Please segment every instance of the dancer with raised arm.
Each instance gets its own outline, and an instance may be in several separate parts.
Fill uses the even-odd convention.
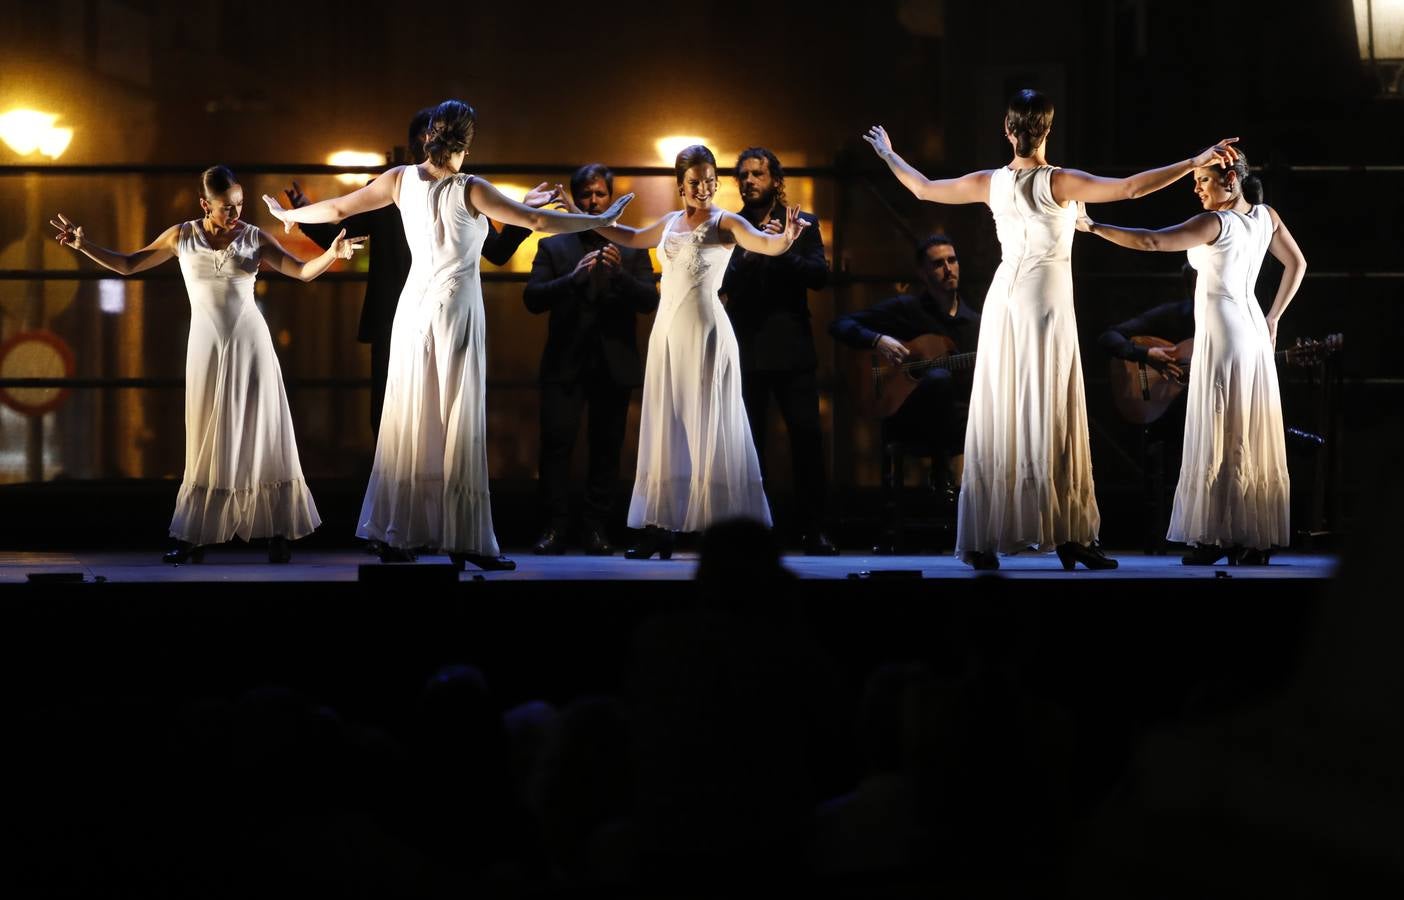
[[[425,143],[428,159],[418,165],[394,167],[351,194],[288,211],[266,194],[268,209],[290,229],[292,224],[334,221],[396,203],[414,260],[395,313],[384,407],[373,466],[356,535],[381,542],[383,561],[408,561],[420,547],[447,552],[460,569],[468,562],[482,569],[513,569],[516,563],[501,554],[491,520],[485,428],[485,327],[479,261],[489,219],[551,233],[578,232],[614,222],[633,195],[623,196],[602,214],[590,215],[535,208],[510,200],[487,181],[459,171],[474,137],[476,114],[467,103],[449,99],[434,109]]]
[[[323,254],[305,263],[290,255],[271,235],[241,219],[245,196],[233,172],[225,166],[214,166],[202,173],[202,218],[172,226],[145,247],[128,255],[101,247],[86,238],[83,228],[61,214],[51,221],[58,241],[122,276],[132,275],[178,257],[192,309],[187,349],[185,399],[186,447],[184,472],[169,532],[176,543],[163,557],[172,564],[201,560],[204,546],[240,539],[269,538],[268,561],[285,564],[291,557],[289,542],[311,533],[321,521],[303,476],[282,375],[267,325],[254,301],[254,286],[260,264],[302,281],[310,281],[326,271],[337,258],[350,258],[359,246],[342,231]]]
[[[1167,537],[1192,546],[1182,561],[1188,565],[1211,565],[1226,556],[1235,563],[1267,564],[1273,548],[1289,545],[1289,483],[1282,412],[1274,355],[1278,322],[1300,287],[1307,261],[1278,213],[1264,203],[1242,153],[1231,165],[1196,167],[1193,180],[1195,194],[1205,211],[1180,224],[1159,230],[1117,227],[1093,221],[1082,210],[1075,227],[1130,249],[1186,253],[1197,274],[1194,302],[1194,341],[1187,399],[1182,465]],[[1265,316],[1253,290],[1265,255],[1271,253],[1284,267],[1270,311]]]
[[[1063,567],[1114,568],[1117,564],[1097,547],[1100,519],[1095,496],[1072,286],[1070,258],[1077,201],[1102,202],[1136,198],[1165,187],[1197,167],[1237,158],[1229,138],[1192,158],[1123,178],[1106,178],[1048,164],[1045,146],[1054,115],[1053,103],[1038,91],[1022,90],[1010,100],[1003,124],[1013,154],[1008,165],[948,179],[928,180],[896,154],[883,127],[874,125],[864,137],[904,185],[921,199],[948,204],[986,203],[993,213],[1003,258],[985,298],[968,420],[956,539],[956,555],[976,569],[998,569],[998,553],[1055,549]]]
[[[764,232],[739,215],[713,206],[717,186],[716,159],[708,148],[696,144],[678,153],[674,168],[683,207],[643,230],[620,226],[598,229],[601,235],[620,246],[641,249],[656,247],[662,270],[660,304],[649,339],[645,368],[636,478],[626,524],[645,533],[625,554],[630,559],[670,558],[676,531],[701,531],[714,522],[743,516],[772,524],[743,397],[738,347],[735,332],[717,294],[734,247],[774,257],[786,252],[807,225],[796,206],[789,207],[779,233]]]

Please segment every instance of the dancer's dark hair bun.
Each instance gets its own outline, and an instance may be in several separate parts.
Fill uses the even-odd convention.
[[[1016,93],[1009,102],[1004,126],[1016,140],[1016,156],[1029,157],[1048,135],[1054,116],[1054,106],[1051,100],[1040,92],[1030,89],[1025,89]]]
[[[205,170],[201,176],[203,193],[207,199],[226,192],[233,186],[238,184],[237,178],[229,167],[222,165],[215,165]]]
[[[435,108],[427,129],[425,151],[432,162],[437,166],[444,167],[451,156],[459,152],[466,152],[471,144],[475,131],[476,113],[470,105],[458,100],[446,100]]]

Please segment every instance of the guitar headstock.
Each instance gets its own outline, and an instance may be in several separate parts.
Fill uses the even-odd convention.
[[[1294,345],[1284,351],[1287,364],[1305,367],[1315,365],[1342,348],[1343,344],[1343,333],[1329,335],[1324,339],[1297,338]]]

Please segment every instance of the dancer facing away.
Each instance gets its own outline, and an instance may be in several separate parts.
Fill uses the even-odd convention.
[[[327,270],[337,258],[349,259],[360,245],[342,231],[323,254],[305,263],[290,255],[271,235],[240,219],[245,196],[233,172],[225,166],[213,166],[202,173],[202,218],[172,226],[145,247],[128,255],[98,246],[86,238],[82,227],[60,214],[51,223],[58,231],[55,239],[120,275],[132,275],[178,257],[191,306],[191,323],[187,348],[185,406],[186,440],[185,467],[169,532],[176,543],[163,557],[170,564],[201,560],[204,546],[240,539],[269,538],[268,561],[285,564],[291,557],[289,542],[311,533],[321,522],[301,469],[284,383],[267,325],[254,302],[254,285],[260,263],[293,278],[309,282]]]
[[[485,326],[479,267],[481,248],[491,219],[554,234],[579,231],[613,223],[633,195],[622,197],[601,215],[586,215],[532,207],[510,200],[487,181],[460,171],[474,136],[476,115],[471,105],[448,99],[435,108],[426,137],[427,160],[416,166],[395,166],[353,193],[288,211],[266,194],[268,209],[290,229],[293,224],[335,221],[396,203],[414,260],[395,313],[384,407],[373,466],[356,535],[381,542],[385,561],[411,561],[418,547],[444,550],[461,569],[467,562],[483,569],[513,569],[516,563],[501,555],[491,521],[485,429]]]
[[[601,235],[620,246],[641,249],[655,246],[662,269],[660,305],[650,334],[645,368],[636,477],[626,524],[645,533],[625,554],[630,559],[670,558],[675,531],[701,531],[717,520],[745,517],[772,524],[743,397],[737,340],[717,293],[735,246],[772,257],[785,253],[807,226],[796,205],[789,207],[779,233],[765,233],[739,215],[712,206],[717,187],[716,158],[706,146],[694,145],[677,154],[675,172],[683,208],[642,229],[619,226],[597,229]]]
[[[1266,564],[1274,547],[1289,544],[1289,486],[1281,405],[1274,355],[1278,322],[1300,286],[1307,261],[1278,213],[1263,202],[1241,152],[1232,165],[1198,167],[1193,174],[1194,192],[1205,211],[1178,225],[1158,230],[1117,227],[1093,221],[1082,211],[1075,226],[1131,250],[1185,252],[1197,275],[1194,303],[1195,328],[1181,467],[1167,538],[1193,546],[1182,561],[1189,565],[1210,565],[1227,555],[1233,563]],[[1265,253],[1271,253],[1284,267],[1272,306],[1265,316],[1253,291]]]
[[[1096,546],[1100,522],[1094,490],[1069,258],[1078,207],[1070,201],[1106,202],[1136,198],[1165,187],[1197,167],[1237,158],[1230,138],[1191,158],[1124,178],[1105,178],[1048,164],[1045,145],[1054,114],[1052,102],[1036,90],[1022,90],[1010,100],[1003,126],[1014,155],[1006,166],[949,179],[928,180],[896,154],[883,127],[874,125],[864,137],[904,185],[921,199],[948,204],[986,203],[993,213],[1003,258],[989,289],[983,309],[965,445],[965,466],[959,501],[956,554],[976,569],[998,569],[998,553],[1055,549],[1063,567],[1114,568],[1117,564]]]

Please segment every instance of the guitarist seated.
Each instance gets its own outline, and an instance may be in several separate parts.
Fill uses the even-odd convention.
[[[1115,358],[1144,364],[1177,379],[1183,379],[1184,371],[1174,355],[1174,347],[1149,346],[1131,342],[1133,336],[1152,335],[1163,338],[1172,345],[1193,337],[1194,331],[1194,300],[1188,299],[1159,305],[1134,318],[1110,327],[1098,337],[1098,345]]]
[[[870,308],[838,317],[830,326],[831,336],[850,347],[872,351],[892,366],[910,366],[916,359],[939,357],[915,352],[906,344],[931,335],[945,340],[926,343],[943,343],[947,352],[971,353],[976,349],[981,317],[958,296],[959,262],[950,238],[937,234],[924,239],[915,249],[915,261],[923,290],[915,295],[900,295],[881,301]],[[971,385],[968,377],[953,378],[950,368],[911,368],[916,383],[895,381],[884,389],[913,389],[897,409],[884,419],[884,431],[889,438],[925,443],[946,457],[959,457],[963,451],[966,417]],[[958,481],[958,462],[952,478]]]
[[[1138,316],[1109,328],[1098,337],[1098,345],[1114,358],[1146,365],[1167,376],[1183,382],[1186,374],[1174,355],[1174,348],[1133,343],[1132,338],[1137,336],[1154,335],[1173,345],[1194,337],[1194,298],[1197,271],[1186,262],[1181,268],[1185,300],[1166,303],[1154,307]]]

